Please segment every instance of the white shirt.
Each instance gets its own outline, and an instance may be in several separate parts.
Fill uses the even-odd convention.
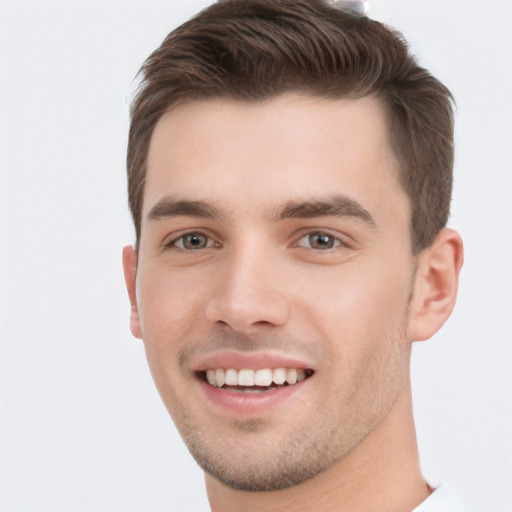
[[[465,512],[464,504],[452,486],[445,484],[440,484],[428,498],[411,512]]]

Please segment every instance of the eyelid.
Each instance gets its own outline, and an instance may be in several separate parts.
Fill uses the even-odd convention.
[[[179,240],[183,241],[185,237],[193,235],[198,235],[206,237],[208,240],[207,246],[202,250],[220,245],[211,234],[201,229],[187,229],[172,234],[167,236],[164,240],[162,245],[163,249],[175,249],[183,251],[191,251],[194,249],[187,249],[184,247],[180,247],[176,245]],[[200,248],[195,250],[201,250]]]
[[[349,241],[348,241],[346,235],[345,237],[339,234],[332,233],[330,230],[324,229],[308,229],[307,231],[302,233],[296,240],[293,244],[293,247],[306,248],[313,250],[320,251],[326,251],[334,249],[341,247],[350,247]],[[299,242],[303,239],[314,235],[322,235],[334,238],[335,240],[335,245],[332,247],[321,249],[311,247],[307,247],[303,245],[299,245]]]
[[[300,231],[294,238],[295,242],[292,242],[291,247],[311,249],[317,251],[326,251],[336,249],[342,247],[351,247],[351,239],[346,235],[335,233],[328,229],[322,228],[308,228]],[[182,241],[186,237],[192,235],[200,235],[208,238],[208,244],[202,250],[221,246],[221,243],[217,241],[216,236],[207,230],[199,228],[200,229],[185,229],[170,234],[165,237],[161,247],[165,250],[170,249],[175,249],[188,252],[194,250],[177,246],[177,242]],[[303,245],[299,245],[300,241],[306,237],[314,235],[325,235],[334,238],[336,243],[332,248],[322,249],[318,249],[311,247],[307,247]],[[200,249],[195,249],[199,251]]]

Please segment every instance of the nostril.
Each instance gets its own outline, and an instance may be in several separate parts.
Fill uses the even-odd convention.
[[[263,320],[261,321],[254,322],[253,326],[254,325],[259,326],[263,326],[272,325],[271,322],[270,322]]]

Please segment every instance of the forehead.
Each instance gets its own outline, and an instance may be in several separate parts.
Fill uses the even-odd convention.
[[[249,103],[227,100],[198,102],[182,105],[164,114],[156,125],[151,141],[148,155],[143,217],[157,202],[170,195],[188,199],[195,199],[249,209],[302,197],[337,193],[347,195],[374,208],[394,201],[393,194],[404,201],[404,193],[398,181],[398,165],[390,147],[388,125],[385,110],[378,98],[368,97],[356,100],[343,99],[335,100],[305,96],[287,95],[263,102]]]

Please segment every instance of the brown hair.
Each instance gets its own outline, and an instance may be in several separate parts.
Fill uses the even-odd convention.
[[[184,102],[222,98],[254,102],[291,92],[333,99],[362,97],[372,95],[379,97],[388,110],[392,145],[400,166],[400,181],[410,199],[412,212],[411,225],[412,246],[415,253],[429,246],[448,220],[452,188],[453,134],[452,96],[448,89],[416,62],[401,34],[372,19],[355,17],[318,0],[220,0],[172,32],[144,63],[140,72],[141,82],[132,104],[127,160],[129,203],[135,226],[138,247],[141,231],[141,218],[148,149],[153,130],[158,120],[166,111]]]

